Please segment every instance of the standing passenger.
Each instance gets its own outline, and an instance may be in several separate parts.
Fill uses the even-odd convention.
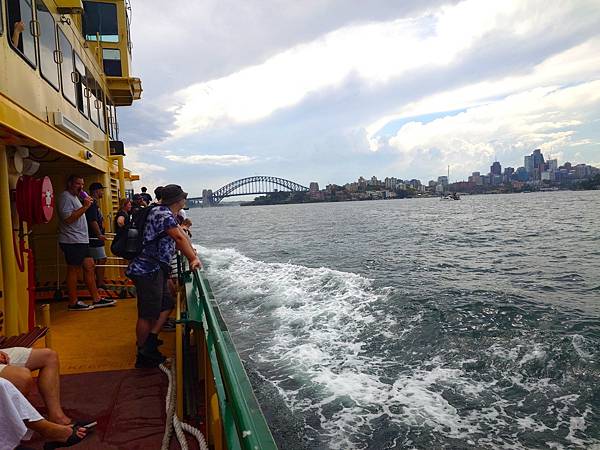
[[[132,204],[130,198],[122,198],[119,203],[120,208],[115,217],[114,222],[114,228],[115,235],[114,239],[115,241],[119,239],[123,233],[127,233],[127,231],[131,222],[131,214]],[[121,278],[125,277],[125,273],[124,266],[119,267],[119,271]]]
[[[135,219],[135,217],[139,211],[147,206],[140,194],[134,194],[132,200],[132,215]]]
[[[127,271],[127,275],[133,280],[136,288],[138,300],[138,319],[136,328],[137,350],[136,367],[156,367],[165,360],[164,356],[158,351],[158,334],[174,306],[174,302],[168,288],[167,281],[169,277],[171,260],[177,248],[186,256],[192,269],[198,268],[201,264],[186,236],[176,221],[175,214],[184,207],[187,194],[177,185],[166,185],[161,192],[161,205],[156,206],[149,212],[143,232],[143,242],[141,254],[132,261]]]
[[[116,236],[115,239],[119,236],[126,231],[131,221],[131,217],[130,213],[132,208],[131,200],[127,198],[122,198],[119,203],[120,207],[115,217],[115,221],[114,228]]]
[[[94,201],[85,213],[88,226],[89,242],[89,248],[90,256],[94,259],[96,266],[96,283],[99,288],[105,288],[104,280],[104,276],[106,260],[105,245],[106,238],[104,228],[104,218],[101,211],[99,203],[103,196],[105,187],[100,183],[94,182],[89,187],[90,194]]]
[[[152,203],[152,197],[151,195],[147,193],[147,189],[146,187],[142,187],[141,189],[141,193],[140,195],[146,204],[149,205]]]
[[[69,304],[68,309],[74,311],[82,311],[89,310],[95,307],[114,305],[114,301],[110,301],[100,298],[97,290],[94,271],[95,267],[94,262],[89,253],[89,236],[85,213],[93,203],[93,199],[82,191],[84,180],[80,175],[69,175],[67,182],[67,189],[60,194],[58,200],[58,213],[60,218],[58,242],[64,254],[67,265],[67,286],[69,298]],[[83,267],[84,281],[88,289],[93,302],[90,306],[77,298],[77,280],[80,267]]]
[[[154,190],[155,198],[155,204],[160,204],[161,202],[161,192],[163,188],[163,186],[159,186]]]

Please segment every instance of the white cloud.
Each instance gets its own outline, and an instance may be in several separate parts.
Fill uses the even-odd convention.
[[[164,167],[156,164],[152,164],[139,161],[132,162],[128,160],[127,162],[129,167],[134,171],[146,173],[155,172],[159,172],[164,171],[167,169]]]
[[[255,158],[243,155],[201,155],[197,154],[195,155],[169,155],[164,156],[171,161],[188,164],[203,165],[229,166],[233,166],[249,164],[255,161]]]
[[[134,110],[145,114],[120,116],[136,128],[123,138],[139,146],[139,158],[157,173],[151,177],[167,176],[174,168],[181,182],[197,183],[202,172],[202,183],[212,187],[225,179],[246,176],[249,167],[276,174],[290,173],[323,182],[343,182],[365,171],[379,175],[407,176],[420,178],[439,171],[439,165],[464,163],[451,171],[486,170],[496,151],[504,164],[519,161],[535,142],[546,144],[546,152],[575,161],[575,150],[581,150],[582,158],[597,161],[598,134],[588,122],[598,117],[598,108],[575,114],[578,107],[530,112],[522,109],[510,120],[515,104],[493,116],[503,123],[503,130],[489,130],[475,119],[469,135],[466,122],[453,136],[448,130],[445,138],[461,150],[448,158],[448,147],[423,138],[419,156],[398,148],[390,155],[387,137],[410,118],[422,115],[447,116],[446,111],[466,110],[469,118],[479,107],[508,105],[504,100],[545,87],[540,97],[553,96],[559,89],[600,79],[600,13],[595,0],[544,2],[540,0],[491,2],[470,0],[460,2],[437,0],[399,2],[344,0],[293,2],[289,0],[250,0],[242,4],[230,0],[206,2],[174,8],[161,17],[153,17],[158,0],[145,0],[135,8],[134,31],[142,29],[143,38],[134,40],[136,61],[142,59],[148,70],[139,74],[146,80],[145,99]],[[175,40],[182,44],[168,50],[155,29],[173,29]],[[419,8],[384,10],[373,16],[374,4],[414,4]],[[429,123],[418,124],[418,117],[404,131],[416,134],[421,124],[426,132],[438,130]],[[212,155],[185,156],[194,149],[211,149]],[[246,155],[218,155],[242,147]],[[156,55],[160,53],[163,64],[156,66]],[[283,12],[270,13],[276,3]],[[146,20],[140,20],[140,10],[146,13]],[[337,161],[334,167],[322,161]],[[368,150],[385,150],[376,155]],[[394,168],[394,155],[400,158]]]
[[[346,27],[327,34],[315,41],[297,46],[272,57],[262,64],[249,67],[225,77],[193,85],[176,93],[177,103],[170,109],[175,115],[175,128],[172,132],[176,137],[229,123],[242,123],[260,120],[277,110],[295,105],[312,93],[335,87],[351,76],[356,76],[372,87],[397,78],[408,71],[423,68],[441,70],[490,33],[501,32],[507,35],[520,35],[545,27],[577,9],[575,5],[547,3],[537,0],[524,5],[519,1],[487,2],[468,0],[456,5],[445,7],[434,14],[425,15],[415,19],[404,19],[388,22]]]
[[[377,150],[380,143],[376,136],[377,132],[388,123],[407,117],[412,117],[431,113],[457,110],[484,104],[495,98],[502,97],[543,86],[571,84],[600,78],[600,38],[594,38],[551,57],[534,66],[531,71],[524,74],[514,74],[494,80],[487,80],[431,95],[405,105],[396,114],[389,114],[368,125],[366,129],[370,140],[372,150]]]
[[[147,145],[141,145],[143,146],[131,147],[127,147],[126,154],[127,152],[127,157],[125,161],[126,167],[132,171],[132,172],[145,175],[157,172],[162,172],[166,171],[166,168],[158,164],[141,161],[139,157],[147,155],[151,146]]]
[[[482,167],[487,167],[496,154],[509,155],[522,155],[538,147],[547,152],[557,154],[564,148],[580,142],[577,138],[577,129],[581,124],[591,122],[600,111],[600,79],[575,86],[563,88],[554,87],[538,88],[509,96],[501,100],[470,108],[459,114],[440,118],[427,123],[415,121],[404,124],[388,144],[397,151],[399,157],[398,166],[420,165],[425,155],[435,155],[428,163],[434,171],[441,173],[447,164],[453,165],[453,171],[463,175]]]

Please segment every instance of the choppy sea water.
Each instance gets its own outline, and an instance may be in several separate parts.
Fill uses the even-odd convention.
[[[423,199],[191,210],[194,235],[215,293],[280,449],[351,449],[432,448],[477,449],[600,448],[600,191],[477,196],[465,197],[458,202]]]

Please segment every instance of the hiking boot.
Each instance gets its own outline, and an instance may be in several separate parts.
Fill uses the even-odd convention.
[[[77,301],[74,305],[68,305],[68,310],[71,311],[86,311],[94,309],[94,305],[89,305],[84,302],[80,300],[81,301]]]
[[[166,357],[158,350],[159,340],[157,335],[153,333],[150,333],[145,343],[140,347],[138,347],[138,355],[142,355],[144,357],[149,359],[153,359],[159,361],[159,364],[165,361]]]
[[[165,358],[162,360],[149,357],[145,356],[139,352],[136,356],[135,368],[156,368],[162,363],[167,359]]]
[[[108,299],[104,298],[100,298],[97,302],[93,302],[93,306],[94,308],[98,308],[114,306],[117,304],[116,300]]]

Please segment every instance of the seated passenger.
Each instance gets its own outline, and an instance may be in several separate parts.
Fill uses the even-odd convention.
[[[59,447],[69,447],[82,441],[87,435],[86,428],[76,425],[62,425],[44,419],[39,413],[17,389],[7,380],[0,378],[0,450],[11,450],[18,446],[21,440],[31,440],[32,431],[39,433],[43,438],[49,441],[44,446],[44,450],[53,449]]]
[[[29,394],[34,382],[30,372],[39,369],[38,382],[38,389],[44,401],[48,411],[48,420],[60,425],[71,425],[76,424],[80,426],[95,424],[95,421],[74,421],[65,414],[60,404],[60,379],[58,354],[52,349],[34,349],[22,347],[14,347],[0,350],[0,377],[10,381],[25,397]]]

